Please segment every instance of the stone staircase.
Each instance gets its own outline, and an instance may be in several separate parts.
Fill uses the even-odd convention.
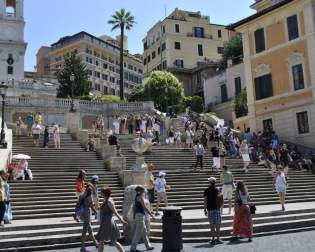
[[[245,174],[242,170],[243,166],[242,160],[233,158],[227,158],[226,163],[231,169],[236,180],[243,180],[246,184],[250,193],[252,203],[257,205],[257,213],[254,218],[254,222],[255,226],[254,231],[256,235],[261,235],[279,232],[287,232],[315,228],[315,190],[315,176],[308,172],[300,171],[290,170],[289,175],[286,203],[300,203],[300,210],[294,210],[281,213],[276,211],[272,212],[259,212],[260,209],[269,205],[279,204],[278,196],[272,189],[272,179],[266,168],[253,164],[250,167],[250,172]],[[209,241],[209,225],[207,219],[202,216],[203,208],[203,193],[208,185],[207,177],[213,176],[219,179],[219,173],[211,171],[212,159],[209,150],[206,151],[206,155],[204,161],[204,170],[200,172],[193,172],[192,168],[195,163],[195,159],[194,152],[183,148],[177,149],[173,146],[162,145],[158,146],[153,146],[151,153],[144,153],[146,163],[153,163],[156,168],[156,177],[158,171],[162,170],[167,173],[166,178],[167,183],[171,186],[171,190],[167,192],[170,205],[182,207],[185,210],[192,211],[190,215],[184,215],[183,226],[183,238],[185,242],[200,241]],[[136,156],[129,146],[131,136],[124,136],[120,138],[120,143],[122,147],[122,154],[126,156],[127,160],[127,167],[130,167],[135,161]],[[229,237],[232,230],[232,225],[233,217],[227,215],[223,217],[222,234],[223,237]],[[161,221],[153,221],[151,228],[151,238],[155,240],[161,241]],[[304,202],[314,202],[306,209],[303,208]],[[196,218],[194,215],[201,216]]]
[[[29,163],[34,175],[34,181],[20,181],[11,183],[14,219],[18,221],[16,225],[0,228],[0,251],[34,251],[52,249],[61,249],[79,246],[79,240],[82,226],[71,219],[76,199],[74,194],[75,180],[79,170],[83,168],[87,171],[89,177],[95,174],[100,175],[100,184],[110,185],[113,189],[113,196],[119,209],[121,209],[123,197],[123,189],[115,172],[110,172],[103,167],[103,161],[99,159],[95,153],[89,152],[83,152],[78,142],[72,140],[70,135],[64,134],[62,138],[62,150],[36,148],[32,148],[31,139],[23,137],[14,140],[14,154],[21,153],[30,154],[32,158]],[[246,182],[253,202],[257,205],[257,213],[254,217],[254,231],[256,236],[315,229],[315,176],[309,173],[300,171],[290,171],[290,174],[287,203],[298,204],[297,208],[281,213],[277,211],[266,211],[266,207],[278,204],[278,196],[272,191],[271,178],[266,169],[255,165],[251,165],[249,174],[242,173],[242,161],[238,159],[227,158],[227,164],[231,166],[235,178]],[[190,170],[195,161],[194,153],[190,150],[162,145],[152,147],[152,152],[143,154],[147,163],[154,163],[157,169],[167,172],[166,180],[172,189],[168,193],[170,205],[183,207],[183,238],[185,242],[200,242],[209,240],[209,228],[207,219],[203,216],[203,191],[208,186],[207,179],[210,175],[219,178],[219,174],[211,171],[212,161],[208,150],[204,162],[205,166],[203,171],[194,173]],[[130,146],[131,136],[120,136],[120,142],[122,149],[122,154],[126,156],[128,168],[133,165],[136,157]],[[151,223],[151,240],[161,243],[162,231],[161,220],[157,219]],[[222,234],[223,238],[230,237],[232,222],[232,215],[223,215]],[[99,225],[93,221],[93,227],[96,232]]]
[[[18,226],[11,227],[7,224],[5,228],[0,228],[0,251],[15,251],[13,247],[17,247],[21,250],[32,251],[52,245],[59,244],[65,244],[78,243],[80,236],[81,224],[75,223],[71,217],[73,214],[76,201],[75,190],[75,181],[80,169],[86,169],[88,179],[95,175],[100,176],[100,185],[107,185],[111,187],[116,201],[117,208],[121,210],[123,198],[123,188],[121,184],[117,173],[108,171],[104,167],[104,162],[99,158],[95,152],[84,152],[77,141],[73,141],[69,134],[62,134],[61,144],[62,150],[54,149],[52,142],[47,150],[40,147],[33,147],[31,138],[27,137],[14,137],[13,154],[23,153],[31,156],[33,158],[29,162],[29,167],[32,171],[34,177],[33,181],[15,181],[10,183],[11,187],[12,209],[14,217],[14,221],[25,223]],[[68,220],[63,223],[57,220]]]

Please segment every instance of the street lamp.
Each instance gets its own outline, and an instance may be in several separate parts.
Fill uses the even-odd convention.
[[[175,91],[175,88],[173,86],[169,86],[168,88],[167,86],[165,90],[167,94],[166,101],[166,114],[172,115],[171,114],[169,111],[169,107],[170,107],[168,103],[168,97],[170,97],[170,101],[172,110],[171,112],[173,112],[173,98],[172,100],[173,91]]]
[[[1,82],[0,87],[0,94],[2,98],[2,117],[1,130],[0,147],[2,149],[6,149],[7,147],[7,142],[5,140],[4,122],[4,118],[5,100],[6,93],[8,86],[3,82]]]
[[[76,112],[74,108],[74,86],[75,76],[73,73],[70,75],[71,89],[71,103],[70,112]]]

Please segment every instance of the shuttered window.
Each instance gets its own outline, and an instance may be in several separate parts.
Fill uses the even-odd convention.
[[[257,53],[261,52],[265,50],[265,42],[264,29],[262,28],[257,30],[256,30],[254,34],[255,36],[255,41],[256,53]]]
[[[273,92],[272,79],[271,74],[266,74],[268,75],[261,76],[257,78],[255,78],[255,88],[256,100],[259,100],[267,98],[273,96]]]
[[[298,22],[297,15],[294,15],[287,18],[288,35],[288,39],[290,40],[293,40],[299,37],[299,33]]]

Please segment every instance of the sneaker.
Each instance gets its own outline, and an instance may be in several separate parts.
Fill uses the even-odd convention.
[[[214,239],[210,241],[211,246],[212,245],[215,245],[216,243],[216,241]]]
[[[150,247],[149,247],[145,250],[149,251],[154,250],[154,247],[152,246]]]
[[[156,211],[155,216],[159,216],[160,214],[161,213],[157,212]]]
[[[252,238],[250,238],[249,237],[248,242],[252,242]]]

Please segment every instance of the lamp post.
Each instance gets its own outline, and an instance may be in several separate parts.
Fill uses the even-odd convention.
[[[168,87],[165,90],[167,94],[166,101],[166,114],[172,115],[171,114],[170,112],[169,114],[169,110],[168,97],[170,97],[170,101],[172,109],[172,113],[173,111],[173,98],[172,100],[173,91],[176,89],[172,86]]]
[[[4,122],[4,118],[5,104],[5,99],[6,93],[8,86],[3,82],[1,82],[0,87],[0,94],[2,98],[2,117],[1,130],[0,147],[0,148],[5,149],[7,148],[7,142],[5,140]]]
[[[73,73],[70,75],[71,89],[71,103],[70,112],[76,112],[74,108],[74,86],[75,76]]]

